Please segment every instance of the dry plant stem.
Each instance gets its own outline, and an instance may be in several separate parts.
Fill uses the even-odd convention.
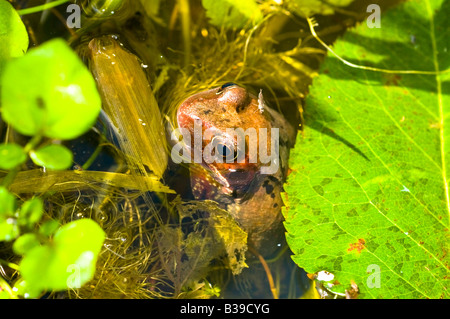
[[[274,298],[275,299],[279,299],[278,296],[278,292],[274,283],[273,277],[272,275],[269,267],[262,255],[261,255],[254,249],[250,247],[248,248],[250,252],[257,256],[261,263],[266,273],[270,288],[271,291]]]
[[[344,64],[354,68],[372,71],[393,74],[416,74],[435,75],[449,73],[450,69],[445,70],[441,71],[431,71],[409,70],[398,70],[384,69],[366,66],[354,64],[344,59],[334,52],[332,48],[327,45],[316,33],[315,28],[318,24],[314,18],[307,17],[307,20],[312,34],[317,41]]]

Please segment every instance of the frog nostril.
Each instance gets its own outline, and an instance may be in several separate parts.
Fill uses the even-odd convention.
[[[236,108],[236,110],[238,113],[242,111],[249,105],[251,100],[247,90],[240,88],[240,90],[236,90],[234,97],[234,101]]]

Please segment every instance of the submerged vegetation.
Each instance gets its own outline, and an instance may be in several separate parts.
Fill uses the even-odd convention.
[[[315,15],[320,25],[319,37],[330,44],[348,28],[367,17],[366,9],[370,1],[241,0],[237,1],[184,0],[152,1],[141,0],[13,1],[0,0],[0,171],[0,298],[189,298],[246,297],[318,298],[318,294],[305,274],[291,259],[288,247],[283,245],[274,256],[261,256],[247,248],[247,235],[227,211],[220,208],[216,202],[194,200],[189,188],[189,168],[170,161],[170,130],[175,127],[175,113],[181,102],[192,94],[233,81],[256,92],[262,89],[267,102],[285,116],[302,137],[305,124],[304,99],[327,51],[311,34],[307,18]],[[305,250],[294,241],[295,254]],[[386,1],[385,8],[395,3]]]

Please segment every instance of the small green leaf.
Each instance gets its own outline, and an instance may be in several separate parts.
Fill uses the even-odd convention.
[[[5,0],[0,0],[0,76],[6,62],[7,61],[12,58],[22,56],[27,50],[29,42],[27,31],[19,15],[10,3]]]
[[[104,232],[97,223],[90,219],[86,219],[88,218],[74,221],[62,226],[57,232],[54,237],[54,241],[55,245],[78,245],[84,248],[82,249],[90,248],[94,251],[100,252],[99,251],[101,247],[100,241],[101,243],[104,239]]]
[[[38,246],[32,249],[25,254],[20,265],[20,271],[26,283],[26,290],[32,291],[63,290],[69,287],[76,288],[91,280],[94,274],[96,261],[104,241],[105,237],[105,233],[97,223],[90,219],[83,219],[71,222],[61,227],[55,234],[51,245]]]
[[[17,238],[14,243],[12,248],[13,248],[14,253],[18,254],[19,255],[23,255],[25,254],[33,248],[40,245],[40,243],[35,234],[31,233],[27,233]]]
[[[26,158],[26,154],[21,146],[13,143],[4,144],[0,145],[0,169],[10,170],[19,165],[25,162]]]
[[[0,185],[0,221],[1,221],[11,216],[13,216],[16,206],[16,200],[14,196],[4,187]]]
[[[1,94],[2,118],[21,134],[33,136],[41,133],[48,137],[56,139],[72,139],[84,133],[94,124],[101,108],[101,100],[93,77],[87,68],[69,46],[61,39],[53,39],[29,51],[25,56],[10,61],[6,66],[0,80]]]
[[[39,222],[44,212],[43,203],[41,199],[36,197],[25,202],[21,207],[18,218],[18,222],[20,226],[24,226],[31,227],[38,222]]]
[[[55,220],[52,219],[45,222],[40,226],[38,231],[40,235],[45,236],[43,237],[48,237],[54,234],[59,227],[59,223]]]
[[[254,0],[229,0],[221,1],[220,4],[214,0],[202,0],[202,4],[206,10],[207,15],[213,25],[220,27],[231,28],[241,28],[245,26],[250,22],[254,25],[255,24],[262,20],[263,16],[261,11],[256,1]]]
[[[30,157],[36,165],[40,166],[45,167],[52,170],[62,170],[67,169],[72,165],[73,155],[71,151],[62,145],[53,144],[51,145],[45,146],[35,151],[30,151]]]
[[[16,238],[19,234],[19,228],[17,224],[17,221],[13,218],[11,217],[4,220],[0,221],[0,241],[10,241]]]

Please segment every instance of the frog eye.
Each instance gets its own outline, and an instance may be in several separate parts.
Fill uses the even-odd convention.
[[[228,82],[224,84],[218,89],[217,94],[223,93],[222,92],[223,90],[228,87],[234,86],[238,85],[232,82]]]
[[[215,145],[215,148],[219,156],[223,157],[223,159],[227,159],[228,157],[232,156],[233,160],[237,158],[237,152],[234,146],[230,143],[225,141],[220,137],[214,137],[212,141]]]
[[[220,143],[218,144],[217,144],[216,148],[220,156],[224,157],[225,158],[229,156],[234,153],[234,149],[233,151],[227,144]]]

